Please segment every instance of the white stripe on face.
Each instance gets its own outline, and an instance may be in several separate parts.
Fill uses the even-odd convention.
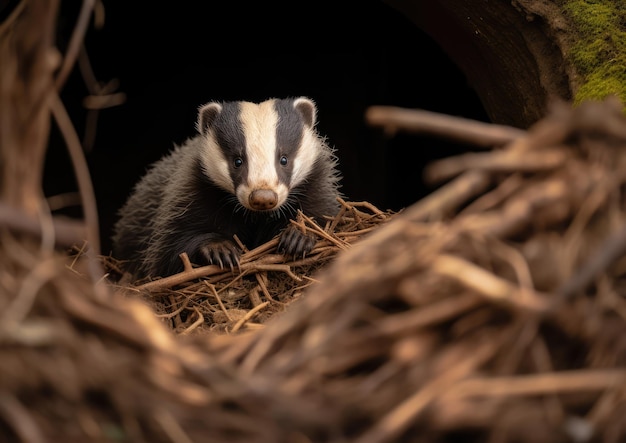
[[[273,190],[278,196],[278,202],[276,208],[280,207],[287,199],[289,191],[288,187],[279,180],[276,168],[278,168],[276,146],[276,137],[277,115],[274,109],[274,100],[269,100],[259,104],[240,102],[240,119],[245,136],[246,144],[247,180],[243,180],[236,188],[236,195],[242,205],[250,210],[249,197],[254,190],[265,189]]]

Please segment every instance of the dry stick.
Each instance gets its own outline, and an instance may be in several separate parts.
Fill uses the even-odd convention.
[[[304,225],[305,229],[311,231],[315,233],[319,236],[329,241],[335,245],[340,249],[345,250],[349,248],[349,244],[329,234],[319,227],[311,218],[307,216],[300,212],[300,216],[308,223],[308,225]],[[291,223],[296,225],[301,226],[298,222],[291,220]]]
[[[120,86],[118,81],[112,80],[103,85],[97,80],[91,66],[87,52],[83,43],[81,47],[78,58],[78,65],[85,84],[89,91],[90,95],[84,98],[83,105],[88,111],[87,112],[83,140],[83,146],[86,152],[91,151],[96,138],[97,125],[99,113],[99,110],[106,108],[120,105],[126,101],[126,94],[114,91]]]
[[[188,256],[186,252],[182,252],[184,253],[179,254],[179,256],[183,264],[183,266],[184,272],[188,272],[193,269],[193,267]]]
[[[199,308],[193,307],[194,311],[197,313],[198,317],[196,321],[191,325],[180,333],[180,335],[187,335],[192,331],[202,324],[204,323],[204,317],[202,314],[198,309]]]
[[[383,216],[376,214],[367,214],[359,211],[355,209],[353,213],[358,213],[358,221],[355,225],[362,226],[368,223],[372,223],[372,220],[378,220],[378,222],[374,221],[373,223],[376,223],[376,226],[381,226],[379,225],[389,220],[394,214],[390,214]],[[350,217],[346,217],[345,221],[354,223],[356,220],[351,219]],[[363,228],[356,228],[359,229],[365,229]]]
[[[343,218],[345,214],[348,210],[348,205],[344,200],[337,196],[337,200],[340,204],[340,208],[338,212],[332,220],[329,226],[329,232],[334,232],[336,229],[339,223]]]
[[[176,310],[176,311],[173,316],[173,323],[175,328],[179,327],[178,326],[183,324],[180,314],[183,310],[185,310],[190,299],[186,298],[180,309]],[[176,299],[177,298],[170,294],[168,298],[172,306],[176,306]]]
[[[266,301],[256,306],[252,309],[246,313],[244,317],[237,321],[237,323],[235,324],[230,332],[233,333],[237,332],[243,325],[246,321],[250,320],[255,314],[269,305],[269,301]]]
[[[565,148],[552,148],[539,151],[522,152],[510,149],[486,153],[468,153],[431,162],[424,170],[424,180],[429,183],[439,183],[468,170],[481,170],[495,172],[540,172],[551,171],[564,164],[570,154]]]
[[[74,268],[77,262],[81,256],[85,253],[85,249],[88,245],[86,241],[84,239],[82,245],[80,248],[73,259],[68,268],[72,270],[76,273],[79,271],[75,271]]]
[[[290,266],[283,264],[260,264],[250,263],[255,266],[251,266],[247,271],[270,271],[281,272],[285,273],[294,280],[298,282],[302,282],[302,278],[292,272]]]
[[[381,212],[374,214],[370,214],[360,211],[353,206],[349,211],[354,217],[344,216],[342,220],[341,220],[345,226],[344,231],[352,232],[356,229],[364,229],[364,225],[374,220],[378,220],[378,222],[374,222],[377,226],[388,221],[396,213],[392,212],[385,213]],[[335,235],[339,236],[340,232],[335,232]],[[337,227],[335,227],[331,232],[335,231]]]
[[[257,286],[248,291],[248,298],[250,301],[253,307],[255,307],[261,304],[262,302],[259,294],[260,290],[258,284]],[[259,275],[259,273],[256,273],[257,278]]]
[[[244,253],[250,252],[249,251],[243,243],[235,233],[233,236],[233,239]]]
[[[90,63],[89,56],[83,43],[80,48],[77,62],[84,82],[91,96],[97,96],[103,92],[110,93],[114,91],[116,86],[111,88],[112,81],[103,86],[98,81]]]
[[[136,289],[151,292],[171,287],[197,279],[224,273],[229,271],[223,269],[216,265],[208,265],[202,267],[196,268],[156,280],[152,281],[136,286]],[[242,263],[239,267],[241,273],[254,268],[260,264],[266,264],[279,263],[285,259],[280,255],[267,255],[255,262]]]
[[[58,210],[74,206],[80,206],[81,202],[80,197],[80,193],[72,191],[70,192],[61,193],[49,196],[45,198],[47,205],[50,211],[58,211]]]
[[[264,255],[268,251],[276,247],[278,244],[279,239],[276,237],[265,243],[250,251],[244,253],[241,257],[240,264],[244,264],[256,260],[260,256]]]
[[[256,278],[258,285],[266,298],[271,301],[275,301],[269,292],[266,282],[267,282],[267,274],[265,273],[256,273]]]
[[[373,214],[366,213],[357,209],[356,205],[365,205],[362,203],[354,203],[349,208],[346,206],[342,207],[342,211],[338,215],[334,223],[332,224],[330,232],[334,232],[339,222],[342,221],[345,226],[350,222],[357,227],[362,225],[364,223],[375,219],[385,223],[395,213],[386,213],[379,210],[370,204],[371,208],[369,208]],[[353,215],[353,218],[346,215],[346,211]],[[347,230],[352,228],[346,227]]]
[[[38,237],[42,237],[42,226],[37,220],[15,207],[0,202],[0,226],[3,226],[14,232],[24,232]],[[86,232],[84,224],[70,219],[53,218],[55,241],[57,245],[65,247],[70,247],[82,242],[85,238]]]
[[[454,398],[475,397],[514,396],[524,396],[541,395],[559,393],[596,392],[626,385],[626,369],[584,369],[576,370],[505,377],[495,377],[487,379],[471,379],[458,382],[447,391],[446,397]]]
[[[369,210],[374,213],[371,215],[386,217],[386,213],[382,211],[371,203],[364,201],[362,202],[351,202],[351,205],[354,210],[358,207],[363,207]],[[362,214],[362,211],[358,211],[361,212]]]
[[[83,0],[82,7],[71,37],[65,57],[63,59],[62,65],[57,76],[55,84],[57,91],[60,91],[65,83],[78,56],[89,23],[89,19],[94,7],[96,0]]]
[[[90,246],[87,251],[89,259],[89,268],[91,276],[94,281],[98,281],[104,273],[100,266],[97,257],[100,253],[99,224],[97,207],[95,198],[95,194],[90,176],[89,169],[81,147],[80,142],[65,108],[58,94],[54,93],[52,97],[51,104],[52,113],[63,136],[69,153],[79,187],[87,232],[87,239]]]
[[[387,106],[372,106],[367,109],[365,116],[367,122],[373,126],[381,126],[388,130],[394,131],[398,129],[418,133],[429,133],[485,147],[490,147],[494,145],[503,145],[525,135],[525,131],[509,126],[497,125],[428,111]]]
[[[363,213],[355,208],[357,207],[351,206],[349,211],[353,216],[354,219],[353,222],[354,223],[358,226],[360,226],[362,221],[361,214]]]
[[[118,106],[122,104],[126,101],[126,94],[120,92],[106,95],[98,95],[88,96],[83,100],[83,104],[86,109],[91,110],[98,110],[106,108]]]
[[[546,312],[549,306],[548,297],[542,297],[530,287],[519,287],[461,258],[451,255],[442,254],[437,257],[432,264],[431,269],[436,273],[454,280],[481,295],[497,303],[504,303],[522,309],[540,313]]]
[[[225,307],[221,299],[221,298],[215,288],[215,286],[205,281],[205,283],[209,288],[212,292],[216,299],[221,309],[225,315],[228,320],[232,322],[233,320],[228,311]]]
[[[320,280],[318,280],[306,275],[304,275],[303,278],[303,280],[305,280],[309,283],[304,283],[297,288],[301,290],[313,284],[319,283]]]
[[[371,203],[366,201],[358,202],[348,202],[339,197],[337,199],[340,203],[343,209],[350,211],[355,211],[365,214],[361,211],[358,211],[357,207],[362,207],[369,210],[374,214],[367,214],[370,215],[375,215],[379,216],[386,217],[386,213],[382,211]],[[340,220],[342,217],[336,217]]]

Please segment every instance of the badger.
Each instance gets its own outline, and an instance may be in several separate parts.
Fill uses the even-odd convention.
[[[234,238],[235,234],[247,249],[252,249],[279,235],[278,252],[291,257],[303,257],[315,246],[315,237],[304,233],[290,222],[300,211],[320,224],[326,216],[334,216],[339,208],[340,175],[335,151],[317,131],[317,109],[314,101],[306,97],[273,99],[257,103],[241,101],[207,103],[199,107],[196,125],[198,134],[179,145],[149,167],[119,211],[112,238],[112,254],[135,279],[167,276],[181,271],[183,266],[180,256],[184,251],[195,265],[213,264],[232,269],[238,266],[242,251]]]

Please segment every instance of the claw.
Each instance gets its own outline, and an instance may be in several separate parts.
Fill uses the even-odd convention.
[[[301,256],[304,259],[306,255],[312,250],[315,244],[315,237],[310,235],[304,234],[297,228],[289,226],[285,229],[281,235],[277,249],[278,252],[286,256],[289,256],[295,259]]]
[[[240,252],[236,245],[232,241],[226,240],[214,240],[207,243],[199,249],[207,263],[218,265],[222,270],[226,267],[230,268],[232,273],[234,271],[234,263],[239,264],[239,258]]]

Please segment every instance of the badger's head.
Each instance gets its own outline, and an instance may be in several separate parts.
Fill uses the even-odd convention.
[[[320,154],[320,141],[315,131],[316,109],[314,102],[307,98],[301,97],[293,99],[271,99],[258,104],[247,102],[208,103],[200,107],[197,126],[205,141],[201,159],[205,174],[216,185],[236,196],[241,205],[252,211],[268,211],[279,210],[289,197],[290,190],[306,180]]]

